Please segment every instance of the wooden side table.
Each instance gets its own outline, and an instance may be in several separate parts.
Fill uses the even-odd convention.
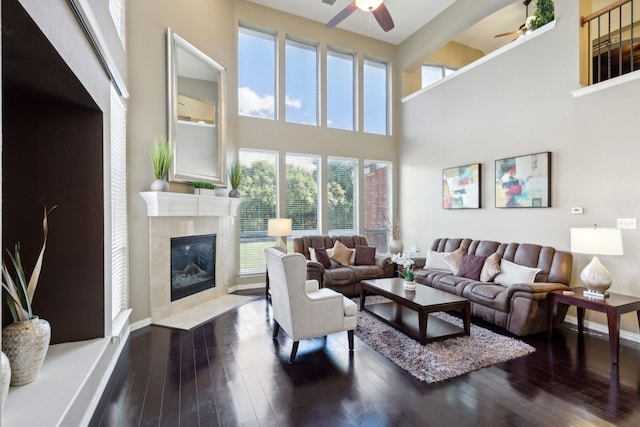
[[[584,288],[571,288],[575,295],[563,294],[563,291],[554,291],[548,293],[547,330],[548,337],[551,338],[553,331],[556,305],[558,303],[576,306],[577,310],[578,324],[578,331],[582,335],[584,327],[584,317],[585,309],[588,309],[606,313],[609,333],[609,341],[611,358],[612,364],[618,364],[620,348],[619,334],[620,326],[620,315],[626,313],[635,311],[638,319],[638,323],[640,328],[640,298],[624,295],[612,293],[607,298],[601,299],[585,296],[583,294]]]

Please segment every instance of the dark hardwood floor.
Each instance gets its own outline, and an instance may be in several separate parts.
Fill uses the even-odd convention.
[[[272,322],[263,297],[189,331],[150,326],[132,333],[92,419],[90,426],[343,426],[352,425],[375,426],[591,426],[640,426],[640,345],[623,341],[619,367],[611,366],[607,337],[587,332],[582,339],[572,327],[564,326],[556,330],[551,342],[542,334],[523,338],[538,350],[532,354],[436,384],[421,383],[356,338],[354,352],[349,354],[346,333],[301,342],[296,362],[291,366],[287,362],[292,342],[282,331],[276,342],[271,339]]]

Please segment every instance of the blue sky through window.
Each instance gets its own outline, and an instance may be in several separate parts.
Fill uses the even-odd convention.
[[[317,83],[318,79],[317,52],[317,47],[309,44],[287,39],[285,53],[285,113],[286,121],[290,122],[313,125],[317,125]]]
[[[275,35],[240,27],[239,26],[238,35],[238,102],[239,114],[270,119],[275,119],[275,114]]]
[[[387,63],[364,59],[364,103],[364,132],[387,135]]]
[[[354,55],[328,50],[327,55],[327,127],[348,130],[354,130]]]
[[[277,119],[276,88],[277,77],[276,72],[276,38],[274,34],[238,26],[238,109],[240,115],[272,119]],[[285,93],[285,121],[313,125],[318,125],[318,87],[319,83],[318,68],[318,46],[293,40],[286,38],[284,79]],[[354,131],[356,122],[355,111],[355,55],[328,49],[326,59],[326,77],[327,127]],[[386,62],[365,59],[363,74],[363,132],[388,135],[388,71]]]

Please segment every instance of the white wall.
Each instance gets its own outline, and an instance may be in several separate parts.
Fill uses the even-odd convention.
[[[466,237],[511,242],[527,242],[553,246],[561,250],[570,250],[569,228],[597,224],[602,227],[616,227],[616,218],[640,216],[640,189],[632,180],[637,166],[638,144],[637,98],[640,93],[640,80],[576,98],[570,93],[579,88],[579,25],[578,6],[573,2],[556,2],[555,28],[515,43],[493,59],[449,77],[440,84],[406,101],[402,107],[402,145],[400,155],[400,212],[404,244],[417,243],[425,252],[436,237]],[[552,207],[541,209],[499,209],[494,207],[494,160],[533,152],[552,151]],[[482,210],[442,210],[441,169],[476,162],[482,163]],[[600,257],[615,279],[610,291],[640,296],[637,277],[640,272],[640,238],[638,230],[623,230],[625,256]],[[578,286],[576,277],[591,257],[575,253],[573,286]],[[623,329],[638,333],[637,318],[623,315]],[[606,324],[603,316],[587,311],[587,319]],[[584,206],[584,215],[571,215],[571,206]]]

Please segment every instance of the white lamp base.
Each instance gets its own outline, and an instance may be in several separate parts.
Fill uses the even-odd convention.
[[[580,275],[580,278],[588,290],[583,293],[586,296],[602,298],[608,296],[607,290],[611,286],[612,280],[609,271],[602,265],[597,256],[594,256],[592,260],[582,271]]]
[[[276,246],[280,246],[285,248],[286,251],[287,246],[285,240],[284,241],[284,236],[279,236],[277,237]]]

